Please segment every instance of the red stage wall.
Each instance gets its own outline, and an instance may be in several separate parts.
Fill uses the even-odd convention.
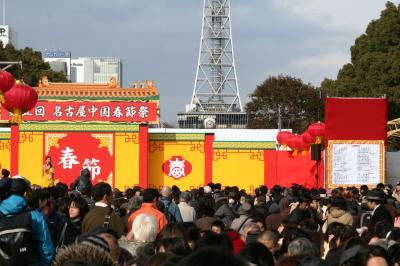
[[[326,144],[328,140],[384,140],[386,143],[387,137],[387,131],[388,103],[386,99],[380,98],[327,98],[325,102],[325,115],[326,135],[325,136]]]
[[[316,181],[315,177],[316,171],[316,161],[312,161],[309,152],[304,156],[300,155],[292,156],[290,152],[286,151],[264,150],[264,165],[265,185],[270,188],[277,184],[282,186],[289,187],[294,183],[300,184],[308,188],[316,188]],[[324,176],[324,165],[323,161],[320,161],[319,168],[319,187],[325,187]]]

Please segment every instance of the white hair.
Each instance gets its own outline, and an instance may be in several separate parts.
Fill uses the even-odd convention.
[[[137,216],[133,222],[132,227],[132,232],[134,236],[134,239],[140,242],[152,242],[155,240],[157,233],[158,228],[155,217],[150,215],[145,214],[141,214]]]

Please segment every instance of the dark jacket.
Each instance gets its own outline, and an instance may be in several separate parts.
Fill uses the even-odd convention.
[[[90,210],[89,212],[85,217],[82,223],[82,233],[87,233],[98,227],[102,227],[104,223],[106,215],[110,213],[109,229],[113,230],[118,234],[118,238],[124,234],[124,224],[121,218],[109,207],[103,207],[97,206]]]
[[[50,265],[54,254],[54,250],[50,234],[45,219],[41,213],[35,210],[31,211],[32,223],[32,228],[34,240],[36,245],[37,255],[37,265]],[[0,203],[0,211],[3,215],[8,216],[16,215],[20,213],[26,208],[27,204],[24,198],[16,195],[12,195]]]
[[[168,211],[169,214],[174,217],[175,221],[178,223],[183,221],[178,205],[171,201],[169,198],[165,197],[161,197],[160,201],[164,204],[164,212]]]
[[[217,209],[215,213],[215,217],[223,221],[226,227],[230,227],[232,222],[236,217],[237,216],[235,212],[230,208],[228,204],[223,204]]]
[[[63,239],[61,239],[62,246],[63,245],[68,245],[74,243],[76,238],[81,234],[81,232],[82,220],[79,219],[74,221],[69,219],[66,223],[66,226]]]
[[[81,170],[81,175],[77,177],[77,178],[71,185],[71,190],[75,190],[75,189],[79,191],[83,194],[86,195],[90,194],[90,193],[92,186],[90,172],[86,167],[85,169]]]
[[[381,221],[386,221],[391,224],[393,224],[393,220],[391,215],[389,211],[385,208],[385,206],[381,204],[374,212],[370,220],[370,228],[376,227],[375,226],[376,224]]]

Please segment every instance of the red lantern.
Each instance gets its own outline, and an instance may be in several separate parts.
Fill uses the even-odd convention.
[[[38,95],[36,91],[31,87],[25,84],[17,83],[11,89],[4,93],[5,103],[3,104],[4,108],[13,114],[11,121],[13,123],[20,124],[22,121],[22,114],[32,109],[36,104],[38,99]]]
[[[282,131],[278,133],[276,139],[277,137],[277,140],[280,145],[287,146],[286,142],[288,138],[289,138],[294,135],[290,132],[286,131]]]
[[[293,154],[294,156],[304,147],[304,143],[305,143],[302,137],[298,135],[293,135],[292,137],[288,138],[288,140],[286,142],[289,147],[293,150]]]
[[[13,75],[6,71],[4,71],[0,70],[0,103],[3,104],[4,102],[4,98],[3,94],[7,91],[11,89],[15,83],[15,79]]]
[[[310,144],[315,142],[316,138],[316,137],[311,135],[308,131],[306,131],[300,135],[302,136],[302,137],[305,142]]]
[[[322,139],[324,138],[325,134],[325,124],[320,122],[316,123],[311,124],[308,128],[308,131],[311,135],[312,136],[316,138],[315,144],[319,144],[322,143]]]

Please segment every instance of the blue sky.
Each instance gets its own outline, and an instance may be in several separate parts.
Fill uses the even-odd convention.
[[[124,71],[123,76],[124,86],[129,86],[132,80],[155,80],[160,92],[161,104],[161,120],[176,124],[176,113],[184,110],[190,100],[193,89],[200,38],[203,1],[199,0],[22,0],[6,0],[6,23],[12,26],[18,33],[19,48],[28,46],[40,51],[51,48],[71,51],[73,57],[86,56],[117,56],[122,58]],[[363,33],[371,20],[379,18],[380,12],[385,8],[385,0],[231,0],[232,10],[232,21],[235,55],[240,92],[243,104],[248,101],[248,95],[269,76],[281,74],[294,76],[318,86],[325,77],[334,78],[342,65],[350,61],[350,48],[356,38]],[[392,2],[399,4],[400,0]]]

